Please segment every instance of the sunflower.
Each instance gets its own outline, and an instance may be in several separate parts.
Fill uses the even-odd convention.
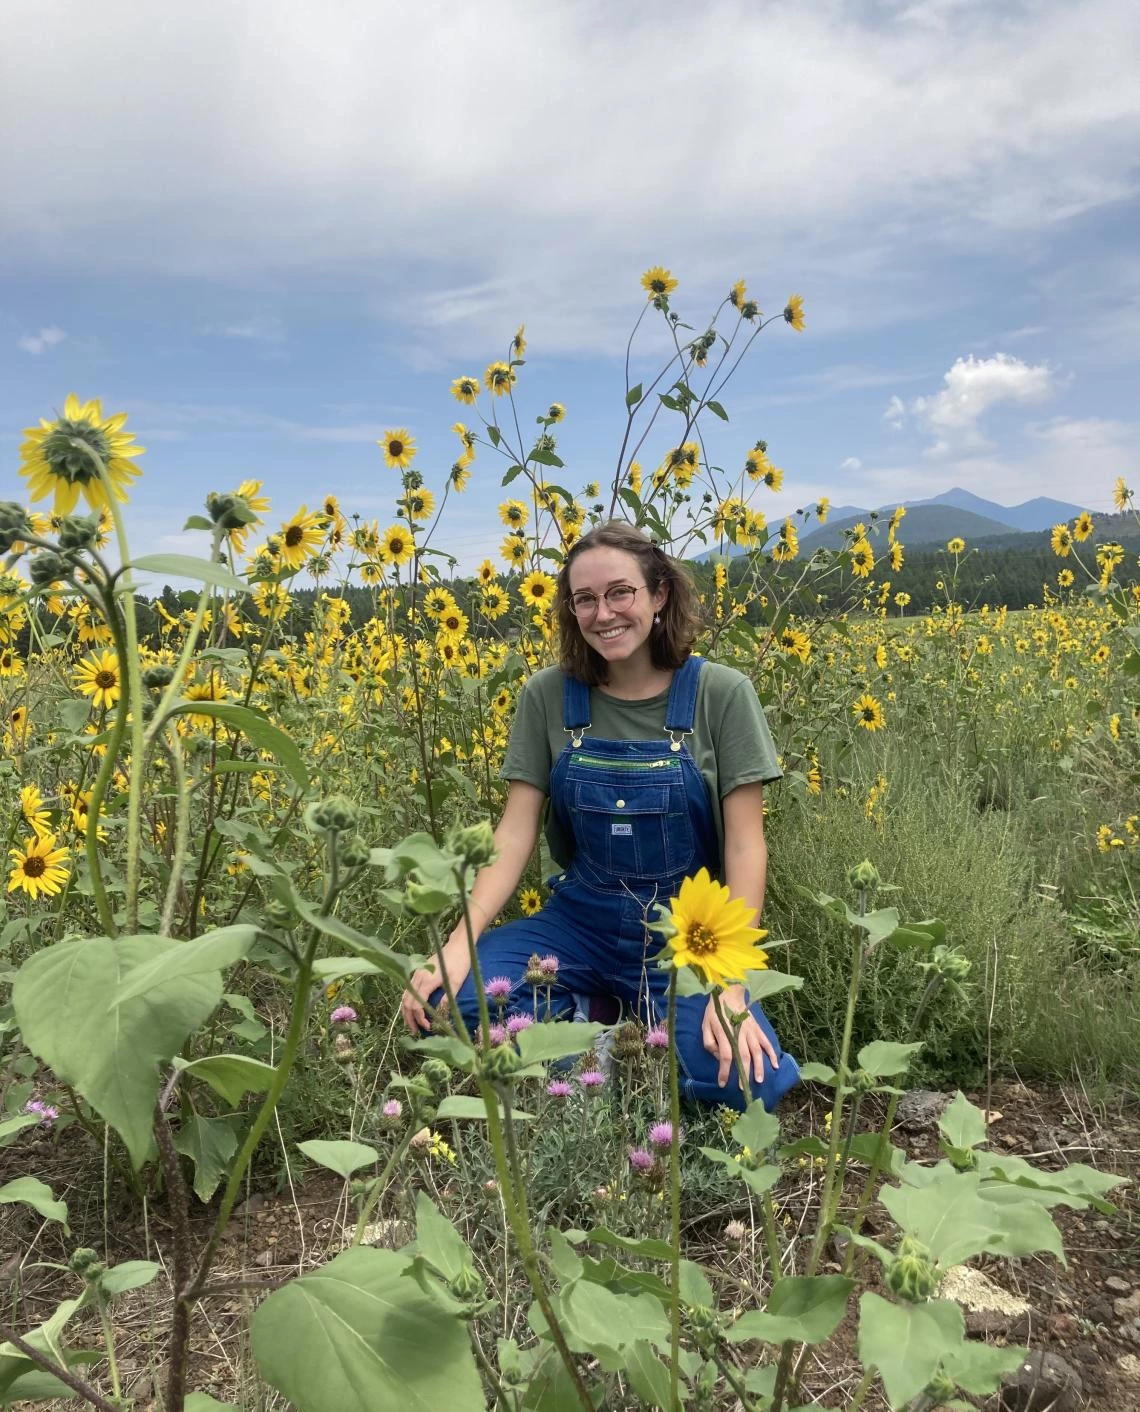
[[[946,548],[947,552],[956,556],[960,555],[965,551],[966,545],[965,541],[960,537],[954,537],[947,542]]]
[[[796,558],[799,552],[798,536],[795,524],[790,518],[786,518],[779,532],[779,538],[772,550],[772,557],[778,562],[791,562]]]
[[[501,556],[510,564],[518,566],[526,562],[528,555],[528,547],[526,539],[520,534],[509,534],[503,540],[500,549]]]
[[[496,584],[485,587],[481,596],[481,611],[488,619],[496,620],[504,615],[509,609],[509,598],[506,590]]]
[[[884,727],[884,718],[881,704],[870,694],[864,693],[852,706],[852,710],[857,719],[857,725],[869,731],[874,732]]]
[[[824,496],[815,504],[815,512],[820,525],[826,524],[827,519],[830,509],[830,502],[829,497]]]
[[[779,492],[783,484],[784,474],[783,470],[768,463],[765,468],[760,478],[767,487],[774,492]]]
[[[465,613],[454,604],[446,611],[437,618],[440,634],[452,639],[457,642],[466,636],[469,626],[469,621]]]
[[[465,405],[474,405],[480,391],[478,379],[470,376],[461,376],[452,381],[451,392],[456,399]]]
[[[382,448],[386,465],[394,469],[404,470],[409,468],[416,455],[414,439],[405,427],[386,431],[378,443]]]
[[[552,402],[549,406],[547,413],[547,419],[550,423],[555,424],[559,423],[564,419],[566,412],[565,406],[558,402]]]
[[[784,319],[798,332],[804,329],[803,299],[801,295],[795,294],[790,297],[784,310]]]
[[[402,525],[393,525],[381,534],[377,557],[383,564],[401,565],[409,561],[414,555],[414,543],[412,532]]]
[[[1102,665],[1108,661],[1111,654],[1111,649],[1107,644],[1102,644],[1095,649],[1092,655],[1092,660],[1095,665]]]
[[[730,303],[737,309],[741,309],[746,301],[747,298],[745,281],[742,279],[735,282],[731,287],[728,298]]]
[[[526,524],[529,516],[529,510],[525,503],[517,500],[509,500],[499,505],[499,514],[503,523],[510,528],[519,529]]]
[[[1072,533],[1074,539],[1078,542],[1083,542],[1091,536],[1094,528],[1094,522],[1088,511],[1082,511],[1075,520]]]
[[[429,590],[423,600],[423,610],[430,618],[439,619],[449,610],[457,606],[454,598],[448,590],[442,587],[436,587]]]
[[[5,646],[0,652],[0,677],[13,677],[23,675],[25,670],[23,661],[10,646]]]
[[[42,500],[54,491],[54,514],[71,515],[81,494],[93,511],[108,507],[107,492],[91,453],[101,461],[111,484],[111,493],[119,502],[126,502],[129,482],[141,473],[131,462],[145,450],[135,444],[133,435],[122,431],[128,416],[124,412],[105,419],[99,399],[81,404],[73,393],[65,400],[64,415],[53,421],[41,420],[40,428],[26,428],[19,471],[27,478],[31,500]]]
[[[448,482],[451,488],[460,493],[464,491],[470,477],[469,467],[462,460],[453,463],[448,475]]]
[[[1123,476],[1118,476],[1114,483],[1113,500],[1115,511],[1122,513],[1126,510],[1133,493],[1127,485]]]
[[[1062,569],[1057,575],[1057,581],[1060,588],[1066,589],[1072,586],[1075,580],[1073,572],[1068,569]]]
[[[497,571],[493,563],[489,559],[485,559],[481,564],[477,572],[477,577],[480,583],[486,586],[495,582],[497,575]]]
[[[541,894],[536,888],[525,888],[520,891],[518,898],[518,904],[524,916],[528,917],[537,913],[542,908],[542,899]]]
[[[324,538],[324,517],[320,512],[309,513],[303,504],[293,517],[284,523],[272,541],[275,547],[275,553],[282,565],[298,571],[303,566],[307,557],[319,550]]]
[[[898,505],[890,518],[888,526],[888,542],[893,545],[896,539],[898,527],[907,512],[906,506]]]
[[[524,603],[532,607],[543,607],[553,602],[556,586],[555,580],[549,575],[539,570],[534,570],[523,579],[519,585],[519,594]]]
[[[111,708],[121,697],[121,684],[118,658],[114,652],[105,650],[101,653],[91,655],[78,664],[74,680],[75,688],[83,694],[92,698],[92,704],[98,709]]]
[[[20,788],[20,805],[23,820],[39,839],[50,833],[49,816],[38,788],[33,784]]]
[[[412,521],[427,519],[433,512],[435,507],[434,495],[428,490],[421,487],[407,492],[399,503],[399,509]]]
[[[35,901],[38,895],[54,895],[59,893],[68,876],[68,851],[66,847],[56,847],[55,835],[50,832],[27,839],[23,848],[16,847],[9,850],[13,863],[9,878],[8,892],[19,889],[25,892]]]
[[[713,880],[703,867],[694,877],[685,877],[676,896],[670,899],[668,911],[669,932],[668,940],[674,967],[690,966],[705,980],[721,987],[744,980],[746,971],[766,969],[768,956],[756,943],[767,935],[766,931],[750,925],[757,912],[742,898],[733,898],[728,887]]]
[[[489,365],[484,374],[484,381],[487,388],[494,396],[501,396],[508,392],[516,379],[515,373],[507,363],[500,361],[496,361]]]
[[[195,702],[218,702],[228,700],[230,693],[217,673],[212,672],[205,681],[193,682],[187,685],[183,693],[184,700]],[[204,713],[189,713],[189,722],[200,730],[210,730],[216,718]]]
[[[902,569],[904,561],[904,546],[896,540],[890,547],[889,561],[892,572],[898,572]]]
[[[671,294],[679,283],[666,268],[658,266],[649,268],[641,277],[640,282],[650,300]]]
[[[865,538],[859,538],[851,545],[852,570],[855,575],[862,578],[868,577],[872,572],[874,565],[874,553],[871,543]]]
[[[1054,553],[1059,557],[1069,557],[1072,545],[1072,534],[1067,524],[1063,523],[1054,526],[1051,532],[1051,546]]]
[[[805,632],[786,625],[781,634],[780,641],[781,648],[785,653],[798,657],[805,665],[811,656],[811,641]]]
[[[525,325],[520,325],[513,337],[511,346],[512,352],[515,357],[522,357],[525,353],[527,345],[525,335]]]

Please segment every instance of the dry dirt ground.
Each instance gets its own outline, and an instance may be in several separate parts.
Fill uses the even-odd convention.
[[[990,1299],[1008,1307],[968,1313],[970,1333],[997,1343],[1020,1343],[1058,1355],[1079,1375],[1082,1391],[1075,1401],[1056,1405],[1107,1412],[1140,1412],[1140,1103],[1121,1097],[1099,1106],[1077,1090],[1005,1082],[994,1086],[991,1145],[1050,1168],[1079,1161],[1128,1176],[1132,1184],[1116,1192],[1116,1215],[1055,1209],[1069,1261],[1067,1269],[1049,1255],[1011,1262],[982,1260],[978,1267],[1008,1298]],[[75,1127],[0,1151],[0,1183],[22,1174],[38,1175],[69,1203],[73,1238],[23,1206],[0,1206],[0,1277],[4,1282],[4,1317],[19,1329],[36,1325],[75,1287],[72,1278],[38,1262],[63,1262],[77,1243],[107,1250],[110,1259],[165,1258],[171,1243],[162,1198],[149,1201],[140,1220],[139,1203],[112,1179],[105,1210],[100,1165],[92,1161],[91,1140]],[[243,1310],[262,1291],[334,1255],[344,1242],[348,1216],[339,1179],[273,1193],[253,1193],[234,1215],[212,1282],[242,1281],[246,1286],[210,1300],[196,1325],[191,1386],[251,1409],[283,1406],[268,1389],[258,1389],[242,1334]],[[170,1304],[168,1288],[161,1276],[154,1284],[115,1303],[122,1377],[137,1409],[153,1409]],[[849,1318],[805,1368],[804,1392],[824,1407],[844,1408],[859,1375],[853,1354],[855,1326]],[[705,1263],[745,1271],[749,1254],[725,1242],[724,1231],[732,1212],[722,1211],[691,1221],[688,1237]],[[820,1129],[827,1097],[809,1091],[781,1112],[790,1136]],[[937,1132],[932,1125],[907,1132],[897,1127],[893,1139],[915,1159],[937,1159]],[[802,1185],[782,1198],[782,1210],[794,1223],[807,1191]],[[381,1224],[381,1235],[400,1245],[409,1234],[396,1222]],[[877,1272],[864,1264],[859,1279],[873,1288]],[[210,1212],[201,1207],[201,1235],[208,1229]],[[74,1407],[72,1400],[39,1406]],[[1032,1412],[1052,1406],[1033,1402]]]

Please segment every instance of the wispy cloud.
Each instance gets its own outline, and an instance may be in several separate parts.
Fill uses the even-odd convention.
[[[53,325],[39,329],[38,333],[18,339],[18,347],[25,352],[37,356],[65,341],[69,337],[63,329]]]

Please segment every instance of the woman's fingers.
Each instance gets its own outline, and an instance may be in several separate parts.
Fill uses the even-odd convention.
[[[438,978],[434,971],[419,970],[413,974],[404,993],[401,1007],[405,1024],[409,1031],[414,1035],[425,1029],[430,1029],[430,1022],[424,1008],[424,1002],[439,983]]]

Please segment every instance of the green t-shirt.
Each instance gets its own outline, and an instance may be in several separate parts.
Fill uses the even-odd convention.
[[[770,731],[752,683],[743,673],[724,665],[706,661],[699,676],[692,735],[684,740],[708,786],[722,852],[723,822],[720,801],[739,785],[758,782],[766,784],[783,778]],[[521,688],[500,777],[527,782],[548,794],[552,765],[569,741],[563,727],[563,673],[552,666],[536,673]],[[608,694],[601,688],[590,689],[591,725],[585,739],[646,740],[664,738],[668,690],[644,700],[624,700]],[[552,856],[561,867],[570,865],[574,843],[563,831],[553,811],[547,808],[546,835]]]

